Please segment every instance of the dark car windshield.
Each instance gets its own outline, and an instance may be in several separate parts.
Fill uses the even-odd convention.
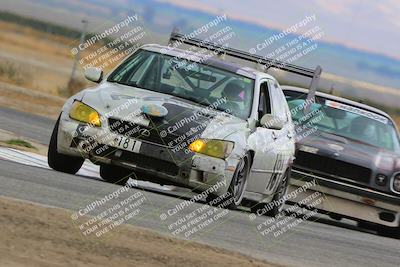
[[[400,150],[399,139],[396,129],[390,119],[386,117],[376,113],[343,103],[320,97],[316,97],[315,103],[311,104],[309,111],[311,113],[318,114],[318,119],[313,120],[313,127],[316,127],[319,131],[331,133],[392,151],[397,152]],[[303,93],[285,90],[284,92],[290,108],[292,112],[292,117],[294,121],[303,124],[311,119],[305,116],[303,110],[307,95]]]
[[[140,50],[129,58],[122,64],[109,76],[108,81],[145,89],[175,96],[230,113],[240,118],[245,119],[249,117],[251,110],[253,96],[254,80],[234,73],[204,64],[197,63],[183,58],[173,57],[159,53],[144,50]]]

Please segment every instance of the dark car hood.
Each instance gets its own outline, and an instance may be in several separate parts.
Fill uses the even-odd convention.
[[[315,153],[317,148],[318,154],[336,159],[342,161],[347,162],[368,168],[374,170],[380,170],[388,172],[400,171],[400,155],[385,149],[381,148],[338,135],[318,131],[302,139],[298,140],[298,149],[303,150],[308,150]],[[307,148],[315,148],[314,150]]]

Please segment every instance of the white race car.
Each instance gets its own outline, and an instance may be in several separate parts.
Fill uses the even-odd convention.
[[[104,79],[101,69],[90,68],[85,71],[86,78],[100,84],[77,93],[67,100],[55,125],[49,146],[48,157],[49,166],[55,170],[75,174],[80,168],[86,158],[99,165],[101,177],[108,182],[122,184],[130,177],[163,184],[169,184],[187,187],[200,192],[206,191],[210,200],[221,199],[230,209],[238,206],[243,199],[264,204],[283,197],[287,189],[291,165],[295,151],[293,125],[285,97],[277,81],[271,76],[263,72],[192,54],[185,50],[173,49],[158,45],[144,45],[129,56]],[[275,215],[281,209],[281,204],[265,213]]]

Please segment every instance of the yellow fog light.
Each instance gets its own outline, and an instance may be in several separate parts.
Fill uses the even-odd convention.
[[[89,106],[79,101],[75,101],[73,104],[71,109],[69,113],[70,118],[79,121],[91,124],[92,125],[100,127],[101,125],[101,121],[98,112]]]
[[[219,140],[213,140],[215,139],[207,140],[203,139],[199,139],[189,144],[189,149],[194,152],[204,154],[210,156],[224,159],[228,157],[232,151],[233,149],[234,143],[229,141]]]

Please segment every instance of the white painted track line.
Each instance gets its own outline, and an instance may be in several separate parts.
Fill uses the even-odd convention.
[[[47,157],[32,152],[20,151],[16,149],[8,148],[4,147],[0,147],[0,159],[8,160],[25,165],[31,166],[48,169],[52,169],[48,165],[47,161]],[[95,178],[101,180],[99,173],[99,166],[92,163],[86,160],[77,175],[85,176]],[[131,180],[140,187],[165,191],[171,191],[176,187],[170,186],[163,186],[149,182],[143,181],[136,181],[132,179]]]

